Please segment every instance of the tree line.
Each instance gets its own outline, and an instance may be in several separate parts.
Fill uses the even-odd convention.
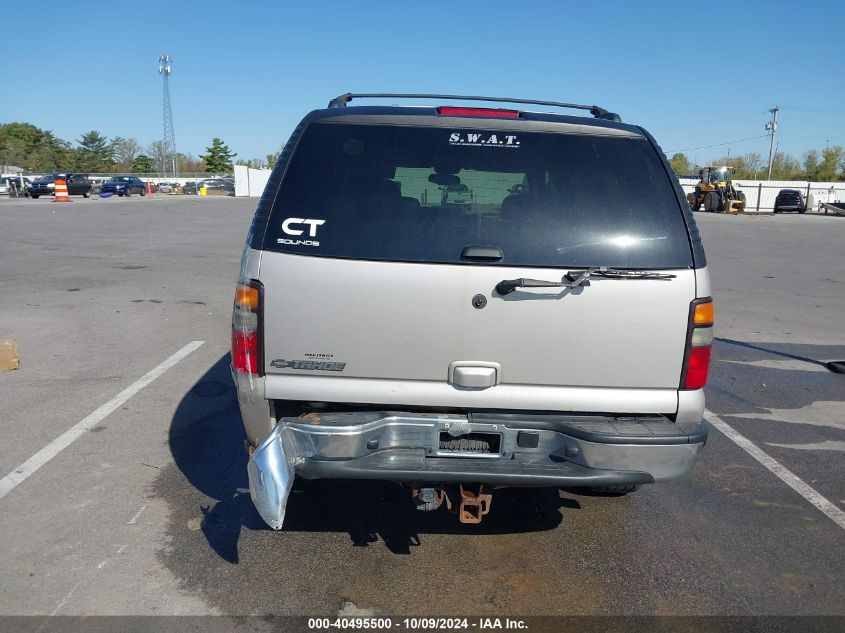
[[[230,173],[233,168],[232,159],[238,156],[220,139],[215,137],[206,149],[206,153],[198,157],[189,154],[177,153],[168,157],[164,141],[157,140],[144,146],[134,138],[114,137],[110,139],[95,130],[84,133],[74,144],[57,137],[49,130],[43,130],[29,123],[12,122],[0,125],[0,164],[17,166],[34,173],[67,172],[92,173],[152,173],[160,171],[166,160],[175,159],[180,173],[204,172],[217,173]],[[257,167],[275,164],[276,155],[268,155],[265,161],[254,159],[237,163]]]
[[[840,146],[831,146],[820,151],[815,149],[805,151],[800,162],[792,155],[780,152],[776,153],[772,162],[772,171],[771,176],[773,180],[803,180],[820,182],[845,181],[845,150]],[[726,165],[732,168],[732,178],[737,179],[766,179],[768,172],[767,163],[759,153],[749,153],[744,155],[731,157],[722,157],[710,164],[715,165]],[[669,160],[671,166],[679,176],[698,176],[699,165],[693,165],[684,153],[675,153]]]

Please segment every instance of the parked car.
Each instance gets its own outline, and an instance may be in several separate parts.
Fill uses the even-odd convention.
[[[198,187],[205,187],[209,189],[226,190],[224,191],[234,193],[235,188],[234,185],[234,181],[228,179],[220,178],[218,179],[207,179],[200,182]]]
[[[197,195],[198,191],[198,183],[194,181],[188,181],[183,185],[181,187],[181,193],[185,195]]]
[[[626,494],[644,484],[684,478],[692,472],[708,435],[702,420],[713,324],[713,300],[703,246],[682,189],[654,139],[638,125],[620,123],[619,116],[589,105],[593,119],[542,112],[443,106],[346,107],[356,95],[344,95],[305,116],[287,144],[257,206],[243,254],[233,310],[231,363],[248,442],[249,492],[262,518],[280,530],[294,477],[387,480],[406,484],[418,510],[454,507],[463,523],[479,523],[490,508],[492,488],[504,486],[585,487],[604,494]],[[428,183],[469,173],[485,194],[483,205],[455,205],[425,194]]]
[[[473,201],[472,193],[466,185],[458,182],[442,186],[442,200],[443,204],[448,204],[471,205]],[[457,180],[457,175],[453,177]]]
[[[173,191],[179,187],[178,183],[167,182],[163,182],[158,184],[158,192],[163,193],[169,193]]]
[[[133,176],[117,176],[110,179],[103,184],[101,188],[101,193],[110,193],[121,196],[130,197],[133,193],[137,193],[142,196],[146,196],[146,184],[138,178]]]
[[[35,180],[29,190],[31,198],[38,198],[42,195],[47,195],[52,196],[55,188],[55,181],[58,179],[66,179],[69,196],[78,195],[88,198],[91,194],[91,184],[86,175],[80,174],[49,174]]]
[[[32,181],[28,178],[24,177],[23,178],[15,176],[7,176],[0,178],[0,195],[13,195],[16,191],[19,196],[22,196],[26,194],[32,185]]]
[[[807,209],[807,205],[802,194],[799,190],[791,189],[783,189],[778,192],[774,205],[774,213],[780,213],[788,211],[801,213],[805,213]]]

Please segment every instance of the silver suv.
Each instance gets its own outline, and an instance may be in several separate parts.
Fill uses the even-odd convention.
[[[233,313],[232,366],[248,442],[250,493],[259,513],[272,528],[281,528],[294,477],[391,480],[407,486],[418,509],[431,510],[446,504],[465,523],[478,523],[490,509],[492,489],[504,486],[586,487],[613,494],[625,494],[644,484],[689,476],[702,451],[708,433],[702,422],[713,322],[711,291],[702,244],[687,201],[660,148],[648,132],[598,107],[538,101],[438,95],[343,95],[304,117],[286,145],[258,205],[244,251]],[[456,99],[587,109],[593,118],[514,109],[442,106],[346,107],[353,97],[428,97],[436,103]],[[456,205],[442,192],[465,187],[472,197]]]

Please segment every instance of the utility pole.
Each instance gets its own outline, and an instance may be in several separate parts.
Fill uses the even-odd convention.
[[[169,77],[172,72],[172,57],[168,55],[161,55],[159,59],[159,72],[162,76],[163,82],[163,98],[162,102],[163,124],[163,142],[164,142],[162,162],[162,168],[163,176],[166,177],[168,168],[173,160],[172,177],[178,177],[175,161],[176,154],[175,145],[175,138],[169,88]]]
[[[777,127],[777,118],[779,109],[776,105],[768,112],[772,113],[772,120],[766,124],[765,129],[771,131],[770,149],[767,180],[771,180],[772,166],[775,153],[775,142]]]

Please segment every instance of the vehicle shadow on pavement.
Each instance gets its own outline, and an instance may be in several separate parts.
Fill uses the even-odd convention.
[[[172,481],[166,486],[160,482],[156,488],[166,488],[161,496],[167,497],[173,504],[179,502],[178,510],[184,512],[187,521],[202,519],[199,526],[209,545],[221,558],[235,565],[238,561],[238,543],[242,529],[262,530],[265,525],[252,504],[248,491],[247,456],[244,446],[245,438],[227,354],[219,359],[200,379],[181,400],[174,414],[169,432],[169,444],[176,466],[188,483],[200,493],[200,497],[172,489],[181,482]],[[183,500],[190,500],[191,510],[181,507]]]
[[[239,544],[244,529],[280,538],[287,532],[348,532],[352,546],[363,547],[381,541],[393,553],[409,553],[411,547],[420,545],[420,534],[495,534],[553,530],[563,521],[561,509],[580,509],[576,499],[564,497],[555,489],[503,489],[495,492],[490,512],[479,525],[461,525],[454,514],[443,508],[433,512],[418,512],[411,503],[408,490],[392,482],[327,480],[309,481],[297,480],[288,503],[284,528],[281,535],[272,534],[255,509],[248,493],[247,456],[244,446],[245,438],[227,354],[219,359],[186,394],[175,411],[169,432],[169,446],[179,472],[164,470],[154,486],[156,495],[167,499],[173,511],[174,530],[189,526],[189,530],[199,528],[213,551],[231,565],[239,562]],[[186,489],[185,481],[195,490]]]
[[[353,546],[366,547],[381,541],[394,554],[409,554],[411,547],[421,546],[420,534],[463,534],[486,535],[542,531],[556,528],[563,520],[561,509],[581,509],[576,500],[561,497],[558,490],[547,488],[525,489],[501,489],[494,492],[490,511],[477,526],[459,524],[455,503],[451,512],[444,507],[432,512],[418,512],[411,502],[408,489],[392,482],[324,480],[308,481],[298,480],[288,504],[284,530],[288,531],[309,532],[342,531],[348,532]]]
[[[774,343],[770,344],[764,343],[752,343],[719,337],[715,337],[714,341],[758,352],[762,352],[764,356],[772,356],[801,361],[822,367],[826,367],[827,361],[812,357],[817,356],[824,358],[845,358],[845,346],[829,345],[794,344]],[[796,350],[801,353],[790,352],[786,350]]]
[[[843,375],[826,369],[826,360],[845,358],[845,346],[774,342],[748,342],[715,337],[709,380],[706,389],[708,399],[708,408],[721,415],[764,413],[771,409],[788,409],[799,410],[821,400],[840,400],[843,393]]]

